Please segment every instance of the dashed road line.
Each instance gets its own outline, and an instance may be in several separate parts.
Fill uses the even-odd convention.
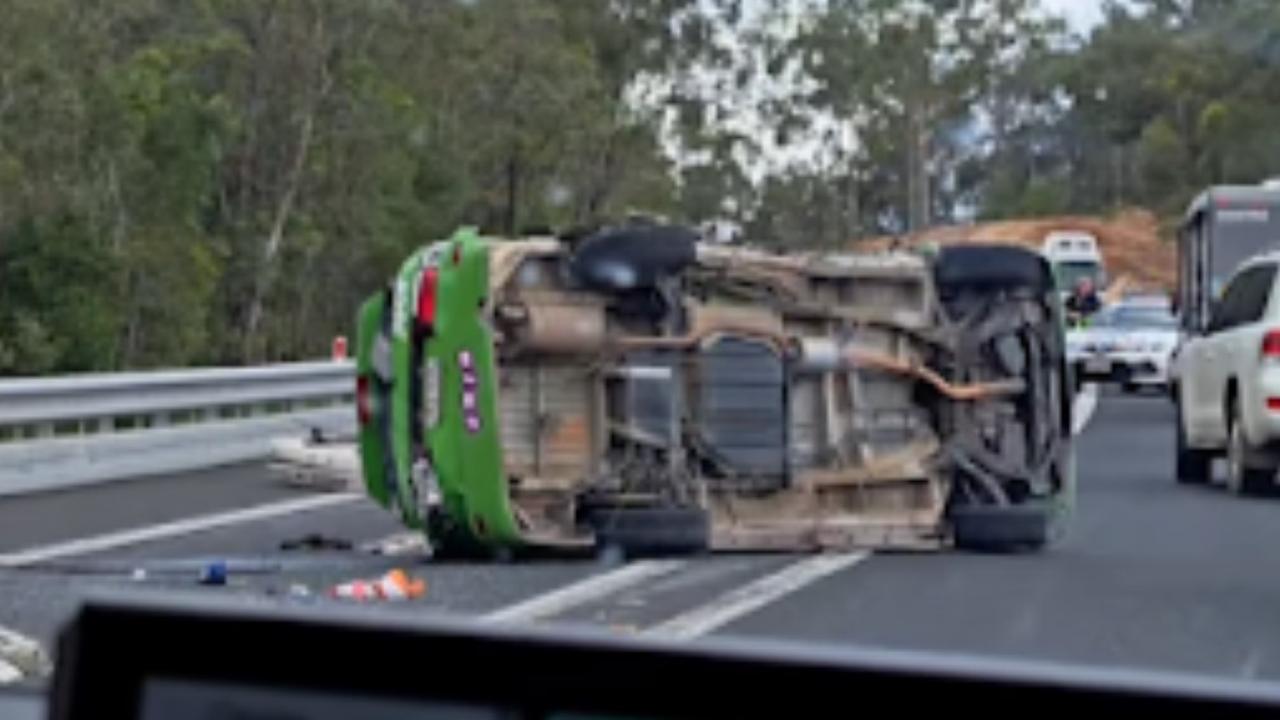
[[[213,514],[182,519],[164,523],[51,544],[0,555],[0,568],[14,568],[34,565],[53,560],[99,552],[156,540],[170,538],[223,527],[319,509],[364,499],[362,494],[326,494],[311,496]]]
[[[758,610],[825,577],[850,567],[868,558],[870,554],[866,552],[818,555],[789,565],[781,570],[734,589],[705,604],[685,612],[646,630],[645,634],[677,639],[691,639],[711,632],[733,621]]]
[[[665,575],[684,567],[685,562],[677,560],[650,560],[635,562],[505,607],[481,616],[481,620],[495,623],[528,622],[550,618],[566,611],[609,596],[645,581]]]

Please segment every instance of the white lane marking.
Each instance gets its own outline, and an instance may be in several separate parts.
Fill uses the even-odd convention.
[[[678,639],[689,639],[704,635],[757,610],[820,579],[857,564],[870,556],[867,552],[818,555],[789,565],[781,570],[730,591],[703,605],[676,616],[646,630],[645,634]]]
[[[1092,418],[1098,403],[1099,390],[1097,384],[1089,383],[1084,386],[1074,399],[1073,417],[1074,425],[1072,429],[1073,435],[1078,435],[1082,433]]]
[[[219,513],[182,519],[165,523],[51,544],[0,555],[0,569],[27,566],[62,558],[81,555],[238,524],[318,509],[363,499],[363,494],[324,494]]]
[[[640,583],[672,572],[684,566],[685,562],[677,560],[651,560],[635,562],[616,569],[525,600],[489,613],[480,618],[487,622],[526,622],[547,618],[588,603],[603,598]]]

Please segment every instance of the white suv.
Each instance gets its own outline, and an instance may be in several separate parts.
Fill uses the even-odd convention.
[[[1228,487],[1238,494],[1254,494],[1271,488],[1280,464],[1280,293],[1275,292],[1280,255],[1267,255],[1245,262],[1232,276],[1214,307],[1205,333],[1188,338],[1176,358],[1176,397],[1179,413],[1177,432],[1177,476],[1180,482],[1198,483],[1209,480],[1212,457],[1226,454]]]

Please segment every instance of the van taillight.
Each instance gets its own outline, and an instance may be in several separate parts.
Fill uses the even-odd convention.
[[[1263,337],[1261,345],[1261,356],[1264,358],[1280,359],[1280,329],[1268,331]]]
[[[358,421],[361,426],[368,425],[372,418],[373,412],[369,378],[365,376],[357,376],[356,401]]]
[[[419,328],[430,329],[435,325],[438,276],[438,269],[433,266],[425,269],[422,276],[418,296],[417,321]]]

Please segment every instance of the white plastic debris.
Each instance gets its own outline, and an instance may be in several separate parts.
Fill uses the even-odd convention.
[[[358,452],[355,443],[315,443],[304,437],[275,438],[272,442],[273,468],[284,475],[286,484],[312,489],[343,492],[360,490],[361,478]]]
[[[51,662],[38,642],[10,630],[0,628],[0,684],[13,683],[25,677],[32,678],[47,676],[51,671]]]
[[[426,538],[422,533],[414,532],[397,533],[364,546],[363,549],[374,554],[386,556],[400,556],[431,555],[431,550]]]

